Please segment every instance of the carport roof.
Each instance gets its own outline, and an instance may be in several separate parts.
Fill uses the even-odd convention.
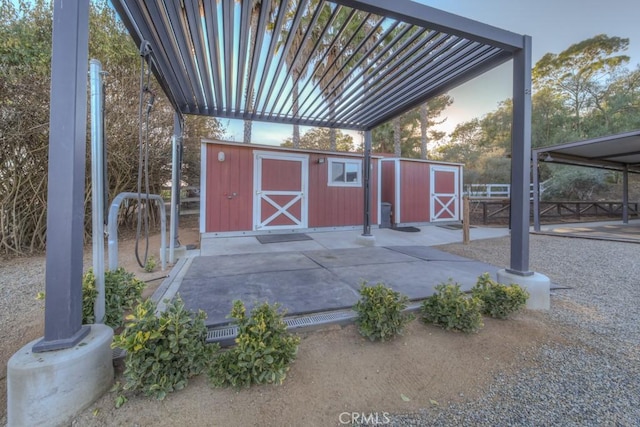
[[[627,167],[629,172],[640,173],[640,129],[635,131],[580,141],[540,148],[533,150],[534,156],[539,161],[583,166],[613,170],[622,171]]]
[[[523,36],[451,14],[407,0],[282,0],[243,1],[225,0],[111,0],[136,43],[149,42],[151,67],[164,91],[179,113],[335,128],[369,130],[512,58],[514,53],[525,48]]]

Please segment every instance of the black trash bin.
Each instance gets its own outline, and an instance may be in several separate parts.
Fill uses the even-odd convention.
[[[391,210],[392,204],[387,202],[382,202],[381,205],[381,217],[380,228],[391,228]]]

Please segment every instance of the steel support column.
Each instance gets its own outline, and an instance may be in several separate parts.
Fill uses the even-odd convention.
[[[513,107],[512,140],[511,193],[511,242],[510,265],[509,273],[525,276],[533,275],[529,270],[529,225],[530,201],[531,129],[531,36],[523,36],[523,48],[515,52],[513,58]]]
[[[82,326],[82,291],[85,169],[88,59],[88,32],[89,2],[82,1],[74,2],[55,0],[53,15],[53,42],[52,46],[48,188],[46,272],[45,281],[46,298],[45,303],[45,327],[44,338],[33,346],[33,352],[39,352],[72,348],[90,331],[90,326]]]
[[[364,201],[363,236],[371,236],[371,225],[370,221],[371,201],[370,170],[371,172],[371,157],[372,137],[371,130],[366,130],[364,133],[364,157],[363,172],[364,194]]]
[[[623,198],[622,215],[622,219],[624,224],[628,224],[628,203],[629,199],[628,174],[628,165],[625,163],[623,171]]]

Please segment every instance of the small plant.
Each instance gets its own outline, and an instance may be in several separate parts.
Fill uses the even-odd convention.
[[[187,385],[188,379],[205,371],[217,350],[217,345],[206,345],[207,329],[204,322],[206,315],[202,310],[196,314],[186,309],[183,300],[179,297],[167,304],[167,308],[158,318],[155,314],[156,306],[153,301],[147,300],[137,305],[131,315],[127,316],[127,323],[122,333],[114,337],[112,348],[120,348],[126,351],[124,377],[124,384],[120,387],[122,391],[140,392],[160,400],[165,398],[167,393],[182,389]],[[117,407],[126,402],[126,397],[121,394],[115,399]]]
[[[142,292],[145,286],[144,282],[134,277],[134,274],[127,272],[124,268],[120,267],[112,271],[105,271],[105,316],[104,323],[113,328],[118,328],[124,325],[124,310],[131,310],[136,303],[141,299]],[[82,287],[83,291],[83,323],[90,324],[95,322],[94,311],[94,303],[98,293],[96,286],[96,278],[91,268],[83,277]]]
[[[442,326],[445,330],[457,330],[468,333],[475,332],[480,329],[483,325],[481,312],[482,308],[482,303],[478,298],[466,296],[460,289],[460,285],[456,283],[448,283],[436,285],[436,293],[425,300],[422,304],[421,308],[422,320],[426,323],[431,323]]]
[[[218,355],[214,361],[209,372],[209,377],[214,387],[230,386],[239,387],[248,387],[253,384],[281,384],[284,380],[290,365],[296,357],[300,339],[286,332],[286,324],[283,319],[283,314],[278,311],[279,304],[271,305],[264,303],[253,308],[248,318],[245,313],[246,309],[242,301],[234,301],[230,317],[234,318],[238,327],[238,335],[235,341],[236,346]]]
[[[156,260],[153,256],[149,256],[144,266],[144,271],[148,273],[149,273],[153,272],[157,265],[157,261]]]
[[[374,286],[368,286],[363,282],[359,291],[360,299],[355,305],[353,309],[357,312],[357,317],[355,322],[358,327],[360,334],[368,338],[372,341],[378,340],[385,341],[393,338],[397,335],[401,334],[406,324],[416,317],[410,313],[403,313],[407,306],[408,301],[408,297],[399,293],[386,286],[382,283],[379,283]]]
[[[501,319],[505,319],[514,312],[516,312],[525,306],[529,296],[528,292],[520,286],[516,284],[506,285],[500,284],[491,279],[488,273],[483,273],[478,279],[477,283],[472,289],[472,295],[480,299],[483,303],[483,313],[492,317]]]

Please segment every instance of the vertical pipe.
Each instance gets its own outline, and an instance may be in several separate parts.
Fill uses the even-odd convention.
[[[533,204],[534,226],[534,230],[539,233],[540,230],[540,222],[539,199],[540,195],[539,188],[539,171],[538,154],[536,150],[533,151],[532,162],[533,186],[532,185],[533,197]]]
[[[510,219],[511,233],[510,273],[526,276],[533,274],[529,269],[529,217],[530,205],[529,196],[530,192],[531,136],[531,36],[523,36],[523,48],[514,53],[513,62],[513,108],[512,141],[511,194]]]
[[[628,224],[628,201],[629,195],[628,180],[628,165],[625,163],[623,173],[623,201],[622,218],[624,224]]]
[[[169,248],[169,263],[172,264],[175,262],[175,250],[177,238],[177,197],[176,192],[180,191],[179,182],[177,178],[177,137],[174,133],[172,137],[172,175],[171,198],[171,206],[170,210],[171,214]]]
[[[89,2],[67,2],[63,0],[55,0],[53,7],[53,30],[49,135],[49,157],[47,209],[47,242],[45,288],[46,292],[44,338],[33,346],[33,353],[71,348],[89,333],[91,327],[82,325],[82,285],[84,218],[84,200],[86,137]]]
[[[179,217],[180,195],[181,183],[180,172],[182,160],[182,124],[180,114],[176,111],[174,114],[174,134],[172,138],[172,176],[171,199],[171,222],[170,226],[169,261],[172,265],[175,261],[175,248],[179,246],[179,238],[178,234],[179,226]]]
[[[371,155],[372,137],[370,129],[364,132],[364,161],[363,170],[364,192],[364,209],[363,236],[371,236],[370,212],[371,208],[371,192],[370,183],[371,161]]]
[[[103,129],[104,123],[103,118],[102,67],[100,61],[91,58],[90,65],[91,107],[91,168],[92,178],[91,182],[92,206],[92,235],[93,257],[93,271],[95,278],[96,288],[98,292],[94,307],[95,323],[104,323],[105,311],[105,281],[104,248],[104,170]]]

